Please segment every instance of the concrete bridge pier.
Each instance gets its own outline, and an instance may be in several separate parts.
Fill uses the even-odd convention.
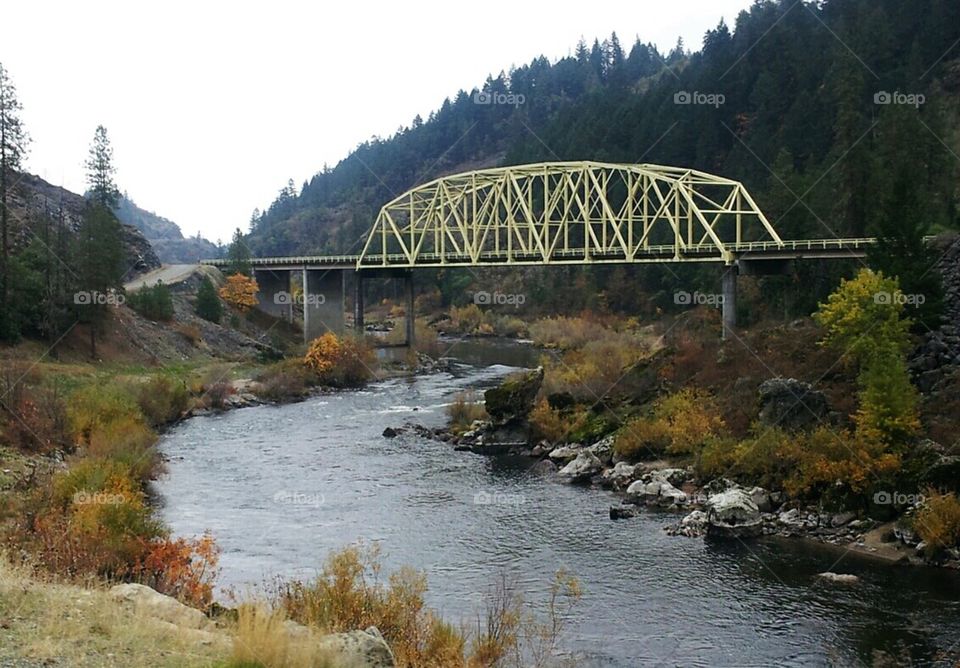
[[[304,267],[302,273],[303,295],[303,323],[304,339],[306,343],[328,332],[341,335],[345,332],[344,305],[344,291],[345,271],[338,269],[312,269]]]
[[[727,340],[733,333],[737,325],[736,303],[737,289],[738,268],[734,264],[726,267],[722,275],[722,284],[721,288],[722,300],[722,339]]]
[[[357,272],[354,284],[354,328],[356,336],[363,336],[365,332],[364,310],[365,306],[363,287],[365,278],[384,278],[399,279],[404,281],[405,321],[405,342],[396,345],[404,347],[413,347],[415,340],[415,294],[413,272],[409,270],[367,270]]]
[[[292,321],[293,311],[293,302],[291,290],[291,271],[287,269],[254,269],[254,277],[258,286],[257,298],[258,302],[258,309],[274,317],[288,321]]]

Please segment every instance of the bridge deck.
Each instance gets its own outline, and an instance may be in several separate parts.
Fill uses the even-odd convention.
[[[556,250],[546,260],[539,252],[525,253],[516,250],[484,251],[474,256],[464,253],[420,253],[413,264],[405,254],[393,254],[376,258],[363,258],[359,255],[297,256],[254,258],[251,266],[263,270],[305,268],[369,270],[386,267],[394,268],[535,265],[609,263],[613,264],[694,262],[732,262],[738,259],[752,260],[801,259],[840,259],[865,257],[868,248],[876,244],[876,238],[852,238],[848,239],[824,239],[744,242],[727,244],[725,256],[712,244],[694,245],[679,249],[674,245],[655,245],[639,248],[630,259],[622,251]],[[223,259],[201,260],[202,264],[221,267],[228,266],[230,261]]]

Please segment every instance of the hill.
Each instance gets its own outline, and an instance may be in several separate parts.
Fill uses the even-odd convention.
[[[125,192],[120,198],[114,212],[121,222],[135,227],[140,230],[153,247],[161,262],[171,264],[195,262],[199,259],[220,257],[221,249],[213,243],[199,236],[188,238],[184,237],[180,228],[175,222],[139,207]]]
[[[891,0],[831,0],[815,3],[761,0],[739,15],[732,29],[722,22],[705,34],[701,50],[691,53],[679,45],[667,55],[638,39],[627,52],[615,34],[604,41],[578,45],[575,54],[551,63],[545,56],[487,80],[481,89],[460,90],[425,120],[419,118],[391,137],[364,142],[332,169],[324,169],[297,189],[291,181],[263,213],[254,212],[248,244],[265,255],[355,251],[381,205],[412,186],[441,175],[478,167],[549,160],[595,160],[688,166],[742,180],[784,237],[862,236],[883,233],[882,225],[910,218],[929,233],[956,227],[960,109],[960,5],[940,0],[921,0],[908,4]],[[777,299],[805,313],[836,284],[838,271],[811,263],[792,289],[778,288]],[[626,272],[651,294],[667,290],[679,280],[671,273],[652,268],[641,273]],[[704,279],[704,269],[679,274],[689,290]],[[609,285],[609,271],[586,272],[599,289]],[[556,270],[556,287],[570,284],[573,271]],[[586,305],[574,298],[572,309]]]

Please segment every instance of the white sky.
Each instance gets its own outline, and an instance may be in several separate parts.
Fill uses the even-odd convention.
[[[596,3],[565,0],[487,0],[481,3],[435,2],[361,2],[342,0],[309,3],[280,0],[253,3],[169,0],[165,2],[25,1],[4,6],[0,56],[20,94],[24,122],[33,140],[26,169],[78,193],[84,190],[83,164],[96,124],[106,125],[113,145],[118,184],[141,206],[176,221],[188,236],[200,231],[207,238],[228,240],[234,227],[246,229],[252,209],[269,205],[291,176],[298,186],[328,163],[332,167],[356,145],[374,135],[387,136],[419,114],[424,117],[459,90],[480,86],[486,77],[544,54],[553,61],[570,53],[582,35],[590,43],[615,31],[626,51],[637,36],[666,52],[681,35],[688,49],[700,49],[703,33],[724,17],[732,29],[737,13],[753,0],[637,0]]]

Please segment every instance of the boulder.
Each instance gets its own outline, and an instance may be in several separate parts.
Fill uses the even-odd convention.
[[[589,451],[585,450],[578,454],[576,458],[561,469],[558,473],[570,482],[581,482],[588,479],[602,470],[603,464],[599,458]]]
[[[659,479],[651,479],[649,473],[642,478],[632,483],[626,490],[627,496],[636,503],[665,506],[680,505],[687,502],[687,495],[666,481]]]
[[[690,537],[698,537],[702,536],[706,533],[708,520],[707,513],[701,510],[694,510],[683,518],[677,525],[672,526],[667,529],[668,534]]]
[[[692,471],[687,469],[675,468],[668,468],[652,471],[647,474],[651,480],[660,480],[668,483],[674,486],[680,486],[692,477]]]
[[[761,487],[754,487],[746,491],[757,506],[761,513],[772,511],[772,502],[769,493]]]
[[[707,504],[707,536],[727,538],[731,537],[742,538],[759,536],[763,530],[762,520],[759,509],[750,495],[740,488],[734,488],[709,497]]]
[[[641,464],[634,465],[623,462],[619,462],[611,468],[604,471],[601,477],[601,484],[606,487],[610,487],[618,489],[628,485],[632,482],[636,474],[641,469]]]
[[[621,505],[617,506],[610,506],[609,513],[610,520],[625,519],[632,518],[639,514],[639,511],[636,506],[630,505]]]
[[[132,607],[139,612],[182,628],[193,629],[206,629],[211,621],[200,611],[185,605],[173,598],[162,594],[144,585],[132,583],[117,584],[109,590],[109,596],[114,600]]]
[[[533,370],[516,373],[506,378],[499,386],[487,390],[484,395],[486,411],[495,422],[501,424],[525,421],[533,407],[534,402],[543,380],[543,367]]]
[[[612,460],[613,456],[613,450],[614,436],[611,434],[603,438],[587,448],[587,449],[605,464],[609,464]]]
[[[394,428],[388,427],[382,432],[382,436],[386,438],[393,438],[397,436],[399,432]]]
[[[774,378],[763,382],[759,389],[760,410],[758,415],[760,423],[766,426],[776,426],[789,430],[798,430],[810,428],[826,419],[830,411],[825,395],[807,383],[793,378]]]
[[[322,638],[318,643],[321,647],[338,655],[337,665],[349,666],[359,668],[391,668],[396,665],[394,656],[388,645],[379,631],[374,625],[366,629],[328,635]]]
[[[548,457],[552,460],[563,462],[565,463],[574,460],[580,453],[583,449],[583,447],[579,445],[567,445],[555,448],[549,453]]]

